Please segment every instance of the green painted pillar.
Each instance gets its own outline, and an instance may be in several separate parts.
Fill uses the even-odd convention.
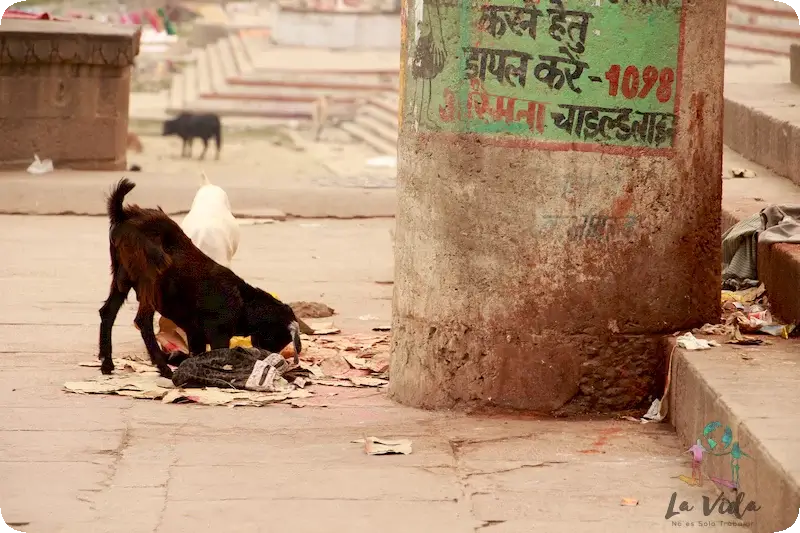
[[[484,2],[408,0],[402,9],[403,28],[393,344],[390,395],[401,403],[428,408],[487,406],[573,413],[642,407],[661,395],[666,361],[658,345],[663,335],[719,319],[721,171],[725,0],[488,0]]]

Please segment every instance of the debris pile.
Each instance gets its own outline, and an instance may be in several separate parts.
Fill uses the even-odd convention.
[[[698,334],[723,336],[727,338],[726,343],[744,345],[760,345],[768,342],[748,335],[765,334],[777,337],[787,338],[795,331],[795,325],[787,325],[776,322],[769,309],[769,304],[764,285],[760,285],[735,291],[723,290],[721,296],[723,313],[720,324],[707,324],[692,331]]]
[[[244,406],[261,406],[273,403],[287,403],[298,407],[297,400],[314,396],[313,386],[325,387],[382,388],[388,385],[389,355],[389,333],[302,337],[305,346],[298,365],[293,365],[294,350],[287,350],[282,355],[270,354],[252,348],[248,339],[233,339],[231,349],[214,350],[186,359],[175,371],[172,381],[161,377],[143,353],[140,360],[125,359],[116,361],[117,374],[110,376],[98,375],[85,381],[65,383],[64,390],[80,394],[110,394],[145,399],[158,399],[165,403],[197,403],[207,405]],[[99,367],[100,363],[93,361],[80,366]]]

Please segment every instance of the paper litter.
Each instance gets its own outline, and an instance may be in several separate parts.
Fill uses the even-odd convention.
[[[368,438],[351,441],[354,443],[360,443],[365,445],[365,452],[369,455],[385,455],[398,454],[407,455],[412,453],[412,441],[407,439],[394,440],[390,440],[373,437],[366,437]]]
[[[711,340],[697,339],[692,333],[688,332],[677,338],[677,345],[681,348],[689,350],[707,350],[720,345],[717,341]]]
[[[269,364],[263,365],[255,379],[260,391],[245,390],[246,382],[253,374],[254,364],[245,372],[239,372],[242,383],[237,382],[233,387],[229,380],[215,388],[211,383],[194,383],[205,388],[185,388],[186,382],[178,382],[183,386],[177,387],[169,380],[161,377],[154,367],[150,365],[146,354],[116,360],[117,373],[111,376],[97,375],[85,381],[64,383],[64,389],[70,393],[119,395],[145,399],[168,399],[173,403],[198,403],[206,405],[265,405],[271,403],[284,403],[301,406],[297,401],[314,395],[315,387],[383,388],[388,385],[389,353],[389,333],[384,333],[338,335],[334,337],[304,337],[304,347],[298,367],[285,368],[280,376],[276,370],[269,379]],[[214,371],[231,379],[237,367],[235,359],[222,361]],[[182,366],[188,364],[187,370],[202,362],[202,356],[187,359],[175,372],[180,379]],[[79,366],[98,367],[99,362],[79,362]],[[242,342],[244,346],[237,351],[248,352],[249,342]],[[239,353],[243,362],[248,358]],[[218,377],[206,372],[205,376]]]
[[[731,170],[731,176],[735,178],[754,178],[758,175],[754,171],[744,168],[736,168]]]

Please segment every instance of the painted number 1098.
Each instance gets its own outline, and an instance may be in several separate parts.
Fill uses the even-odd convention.
[[[636,66],[627,66],[623,73],[621,65],[612,65],[604,75],[609,84],[609,96],[616,97],[621,90],[622,96],[628,100],[636,98],[643,99],[647,97],[655,87],[656,98],[662,103],[668,102],[673,97],[673,84],[675,80],[675,75],[672,68],[664,68],[659,71],[655,66],[646,66],[641,73]]]

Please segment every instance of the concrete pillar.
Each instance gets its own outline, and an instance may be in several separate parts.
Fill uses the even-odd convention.
[[[131,66],[139,50],[140,31],[138,27],[114,25],[87,20],[69,21],[11,20],[3,20],[0,28],[0,168],[25,168],[32,162],[35,153],[42,159],[52,159],[56,168],[114,170],[125,169],[129,107]]]
[[[403,36],[393,339],[390,396],[402,403],[427,408],[489,406],[571,414],[641,407],[662,393],[666,361],[659,348],[660,336],[719,319],[721,170],[725,0],[567,0],[464,2],[449,0],[406,0],[403,11]]]

